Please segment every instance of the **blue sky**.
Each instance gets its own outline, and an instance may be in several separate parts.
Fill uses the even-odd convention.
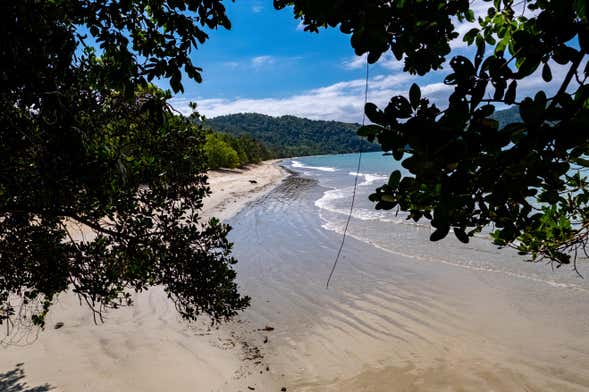
[[[304,32],[290,9],[278,11],[273,8],[271,0],[239,0],[225,3],[232,26],[231,31],[221,30],[210,31],[210,40],[193,52],[194,63],[203,68],[203,84],[198,84],[190,80],[185,80],[185,92],[174,97],[172,101],[173,106],[184,113],[189,114],[188,102],[195,101],[198,105],[198,111],[208,117],[239,112],[257,112],[275,116],[289,114],[315,119],[324,119],[359,122],[362,117],[365,64],[362,58],[356,57],[347,36],[335,29],[322,30],[319,34]],[[383,106],[392,96],[406,93],[411,83],[416,82],[421,86],[423,95],[442,105],[451,90],[441,82],[447,73],[447,69],[419,78],[402,72],[402,64],[394,59],[389,52],[370,68],[369,100]],[[539,75],[535,75],[522,86],[524,93],[541,88],[551,90],[556,87],[544,85]],[[453,54],[468,52],[459,39],[453,42]],[[475,0],[473,4],[477,13],[483,13],[489,3]],[[563,70],[557,68],[552,70],[556,81]],[[457,26],[460,33],[468,31],[472,26]]]

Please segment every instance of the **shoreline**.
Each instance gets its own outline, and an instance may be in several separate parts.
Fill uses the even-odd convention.
[[[350,235],[332,287],[326,291],[325,283],[341,238],[337,231],[326,229],[313,201],[329,190],[316,179],[296,176],[276,159],[243,169],[211,171],[209,185],[214,194],[206,200],[201,219],[216,217],[231,223],[239,291],[252,297],[252,305],[229,322],[213,326],[206,316],[191,324],[182,321],[160,286],[134,297],[135,306],[108,312],[105,324],[93,325],[90,314],[72,295],[63,295],[48,316],[46,329],[29,347],[0,347],[0,390],[8,378],[18,377],[22,389],[69,391],[265,391],[388,391],[481,390],[510,391],[519,389],[577,391],[589,389],[589,375],[583,365],[589,358],[582,348],[589,346],[583,294],[567,291],[549,292],[535,282],[451,266],[445,263],[422,263],[411,254],[393,253]],[[421,233],[399,224],[405,243]],[[452,255],[453,244],[436,247],[438,253]],[[502,256],[494,252],[481,257]],[[346,169],[340,173],[348,180]],[[544,312],[550,303],[551,313]]]
[[[63,294],[49,312],[45,329],[35,337],[35,331],[25,328],[0,346],[0,387],[14,388],[13,380],[19,389],[46,391],[162,391],[245,391],[256,390],[269,391],[281,389],[266,363],[260,350],[264,325],[254,325],[241,319],[239,314],[232,321],[213,326],[205,315],[196,323],[188,323],[181,319],[161,287],[155,287],[135,296],[133,306],[110,311],[106,314],[104,324],[94,325],[89,309],[80,305],[75,295]],[[213,193],[206,198],[202,212],[202,219],[216,217],[223,221],[230,219],[249,204],[263,196],[279,185],[289,174],[277,164],[282,160],[272,160],[240,169],[209,171],[209,186]]]
[[[207,218],[216,217],[223,221],[230,219],[249,204],[263,196],[279,185],[282,180],[288,176],[287,170],[278,165],[283,159],[274,159],[251,165],[241,169],[227,169],[208,171],[209,184],[212,194],[204,200],[204,206],[202,210],[203,216]]]
[[[394,220],[380,220],[381,216],[365,221],[357,217],[351,225],[343,256],[329,290],[324,287],[337,252],[348,211],[342,207],[350,201],[352,180],[348,162],[329,157],[324,160],[313,158],[303,162],[310,174],[300,178],[290,177],[261,203],[255,203],[234,219],[235,256],[241,260],[238,273],[245,292],[257,301],[242,315],[253,325],[268,324],[275,328],[264,348],[265,358],[289,391],[429,391],[446,390],[477,391],[481,390],[510,391],[522,389],[572,391],[589,390],[589,374],[586,369],[589,325],[584,306],[587,293],[554,289],[536,281],[519,279],[506,274],[489,274],[485,270],[457,268],[445,260],[509,268],[512,257],[481,240],[472,240],[468,247],[452,240],[434,245],[428,242],[429,228],[397,224]],[[355,209],[372,208],[365,196],[375,184],[366,182]],[[325,196],[341,196],[348,190],[348,198],[320,207],[315,201]],[[380,167],[375,162],[366,173],[376,173]]]

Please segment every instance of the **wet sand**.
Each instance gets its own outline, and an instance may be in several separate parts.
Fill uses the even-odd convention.
[[[211,176],[212,189],[226,194],[207,206],[209,213],[226,212],[225,218],[234,228],[230,235],[235,244],[240,290],[252,298],[252,305],[233,322],[211,331],[205,320],[192,326],[181,321],[161,291],[157,289],[139,297],[135,307],[110,313],[105,324],[94,326],[89,315],[70,299],[64,299],[50,316],[49,328],[27,347],[4,347],[0,353],[0,373],[22,368],[29,386],[41,386],[46,383],[60,391],[252,391],[279,391],[283,386],[289,391],[589,391],[589,294],[586,290],[560,287],[511,275],[425,260],[387,251],[349,237],[330,289],[324,287],[341,238],[337,232],[325,230],[314,202],[326,191],[316,181],[293,174],[273,188],[284,174],[274,166],[265,166],[255,173],[221,173]],[[498,255],[485,251],[488,242],[468,244],[490,258]],[[56,331],[51,327],[60,320],[66,324]]]
[[[276,327],[262,351],[280,382],[295,391],[589,391],[589,334],[588,295],[586,291],[558,287],[505,274],[464,268],[442,263],[424,261],[388,252],[349,237],[330,289],[325,286],[341,237],[336,233],[324,230],[313,202],[325,191],[314,181],[292,176],[263,199],[229,221],[234,227],[235,254],[242,260],[237,269],[243,290],[255,300],[241,318],[254,325],[268,324]],[[488,246],[488,241],[481,241],[480,247]],[[474,241],[470,247],[480,246]]]

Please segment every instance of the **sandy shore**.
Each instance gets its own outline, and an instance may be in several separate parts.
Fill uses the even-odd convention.
[[[341,232],[327,230],[330,214],[343,230],[345,213],[320,210],[316,202],[322,196],[338,197],[343,192],[306,176],[289,177],[260,203],[255,203],[233,219],[232,239],[235,243],[234,252],[240,261],[237,266],[241,290],[252,297],[252,306],[240,316],[251,325],[270,325],[275,328],[268,336],[270,341],[261,345],[265,360],[289,392],[414,392],[461,391],[465,392],[558,391],[589,391],[589,317],[586,312],[589,290],[549,284],[554,275],[546,275],[548,280],[523,278],[532,276],[491,271],[472,264],[461,266],[443,261],[461,256],[471,262],[478,257],[494,264],[523,262],[508,259],[507,250],[497,250],[484,240],[473,240],[465,247],[453,238],[442,244],[429,242],[430,227],[397,224],[379,225],[371,230],[370,221],[354,220],[333,280],[327,290],[326,283],[341,240]],[[389,249],[358,240],[362,235],[374,239],[377,231],[386,230],[383,242],[392,245]],[[432,258],[417,258],[426,247],[431,247]],[[412,238],[420,239],[421,248],[409,248]],[[541,265],[528,265],[536,269],[548,268]],[[323,170],[316,178],[325,177]]]
[[[354,237],[370,226],[353,224],[333,282],[327,290],[325,286],[342,234],[328,230],[315,202],[322,194],[334,191],[307,177],[289,176],[272,161],[244,170],[218,171],[209,174],[213,196],[205,202],[204,216],[231,220],[240,291],[252,297],[252,305],[232,322],[213,330],[205,319],[190,325],[179,319],[178,314],[161,289],[156,288],[137,296],[135,306],[108,313],[104,324],[95,325],[88,311],[72,297],[63,296],[48,317],[48,328],[37,337],[15,334],[13,341],[21,345],[0,346],[0,391],[222,391],[281,391],[284,386],[288,392],[491,391],[589,391],[589,317],[586,313],[589,289],[570,290],[538,280],[476,268],[461,268],[438,260],[460,244],[435,245],[436,257],[418,259],[413,253],[394,252],[358,240]],[[399,225],[402,236],[389,235],[390,242],[407,246],[412,235],[421,236],[425,247],[430,228]],[[502,257],[473,240],[457,254],[467,257],[472,249],[484,250],[480,257]],[[65,324],[57,330],[53,327],[61,321]],[[252,202],[265,195],[262,203]]]
[[[262,326],[250,325],[239,320],[212,330],[207,320],[190,325],[179,319],[176,311],[161,289],[155,288],[138,296],[133,307],[109,312],[104,324],[95,325],[87,309],[79,304],[73,296],[63,295],[50,313],[46,329],[35,336],[30,329],[23,328],[8,338],[0,348],[0,391],[9,391],[144,391],[248,391],[252,389],[266,391],[281,390],[255,344],[256,339],[263,345]],[[217,171],[210,173],[210,184],[214,194],[205,202],[205,216],[216,216],[224,220],[234,215],[248,203],[260,197],[277,185],[286,174],[273,160],[243,170]],[[65,324],[58,330],[53,327],[61,321]]]
[[[269,191],[279,183],[285,176],[285,171],[277,165],[279,160],[271,160],[258,165],[252,165],[246,169],[217,170],[209,172],[209,179],[212,195],[205,200],[205,205],[203,209],[204,216],[214,216],[222,220],[227,220],[233,216],[249,203],[257,199]]]

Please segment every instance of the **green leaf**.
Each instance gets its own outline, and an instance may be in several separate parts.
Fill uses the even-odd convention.
[[[395,160],[399,161],[403,158],[404,152],[403,150],[398,149],[394,149],[392,152],[393,156]]]
[[[527,58],[523,60],[523,62],[519,65],[518,70],[518,75],[521,79],[528,76],[535,72],[538,67],[540,63],[540,61],[535,59],[529,58]]]
[[[545,109],[547,102],[547,97],[545,92],[543,91],[539,91],[535,96],[534,101],[537,110],[542,112],[543,113]]]
[[[481,107],[477,110],[477,116],[482,118],[491,116],[494,112],[495,111],[495,107],[493,105],[489,104],[488,104]]]
[[[386,194],[381,194],[380,199],[385,202],[390,203],[396,203],[396,198],[392,195],[388,194],[384,193]]]
[[[573,8],[579,17],[584,18],[587,20],[589,17],[587,7],[587,0],[574,0],[573,4]]]
[[[536,96],[534,100],[528,97],[523,100],[520,105],[520,114],[525,123],[532,125],[537,125],[544,121],[544,117],[546,100],[546,96],[544,92],[539,92]]]
[[[374,123],[377,124],[382,124],[386,121],[383,114],[374,103],[367,103],[365,106],[365,113],[369,120]]]
[[[470,30],[464,35],[463,40],[463,41],[468,43],[470,46],[473,43],[475,38],[480,31],[481,30],[477,28],[473,28]]]
[[[504,97],[505,103],[508,104],[513,104],[515,100],[516,96],[517,85],[517,81],[513,80],[509,85]]]

